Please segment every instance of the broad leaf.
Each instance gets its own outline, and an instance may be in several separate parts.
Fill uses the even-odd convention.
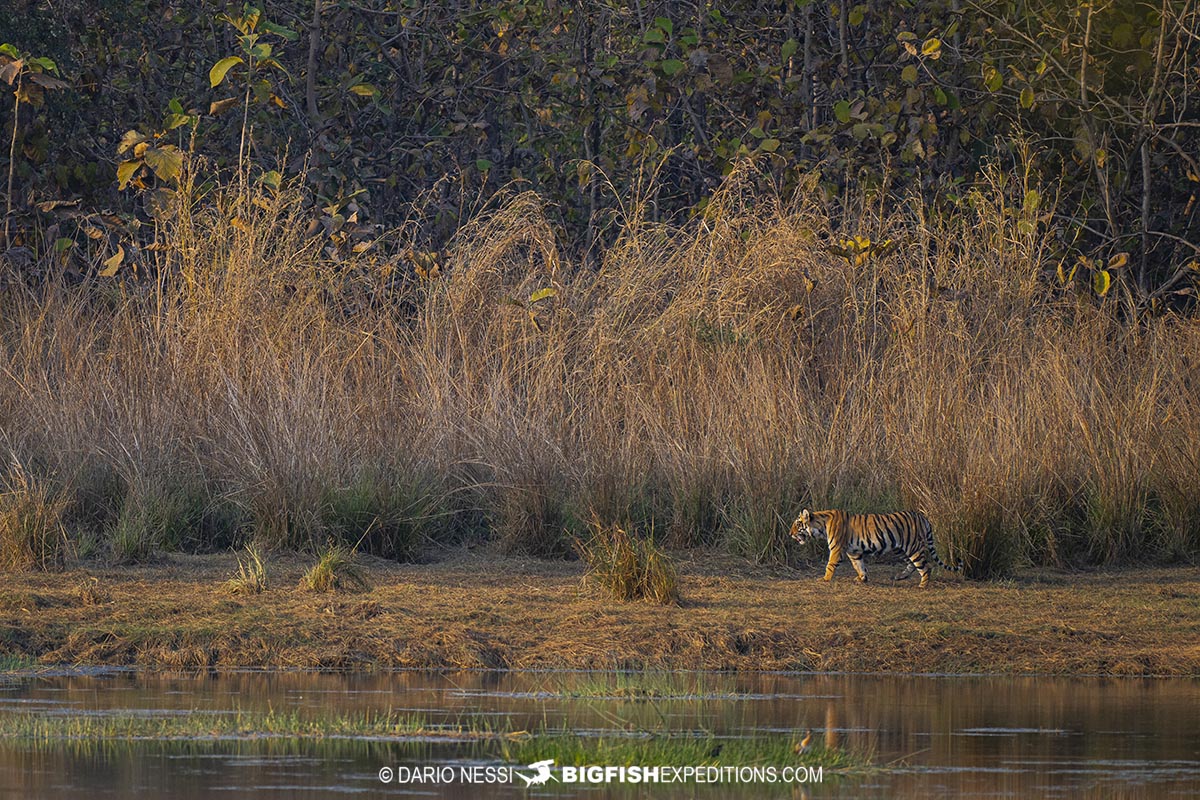
[[[147,148],[145,155],[145,161],[159,179],[175,182],[179,179],[183,164],[183,154],[174,145],[166,145],[159,148]]]
[[[124,247],[119,245],[116,253],[109,258],[104,260],[103,267],[98,274],[103,277],[111,277],[115,275],[122,263],[125,255]]]
[[[210,70],[209,77],[211,87],[217,87],[223,82],[229,70],[235,66],[244,63],[243,59],[238,56],[229,56],[218,61]]]
[[[230,97],[221,100],[215,101],[210,104],[209,114],[215,116],[224,112],[235,106],[238,102],[238,98],[234,97]]]
[[[120,190],[124,190],[128,185],[143,162],[139,159],[135,159],[120,163],[117,168],[117,177]]]
[[[122,137],[121,141],[118,145],[116,153],[121,154],[126,152],[138,144],[146,141],[149,138],[135,130],[128,130]]]

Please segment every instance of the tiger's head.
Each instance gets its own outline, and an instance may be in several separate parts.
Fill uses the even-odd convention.
[[[814,528],[813,524],[816,520],[813,515],[810,509],[804,508],[792,524],[790,532],[791,537],[798,543],[803,545],[812,539],[819,538],[823,532],[821,525]]]

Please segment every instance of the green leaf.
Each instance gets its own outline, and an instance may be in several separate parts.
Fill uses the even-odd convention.
[[[669,59],[662,61],[660,65],[663,72],[668,76],[673,76],[682,71],[685,65],[683,61],[676,59]]]
[[[799,47],[797,40],[793,38],[789,38],[782,46],[781,51],[782,60],[785,62],[789,60],[797,51]]]
[[[124,190],[128,185],[136,172],[143,162],[139,159],[134,159],[120,163],[117,168],[117,175],[119,186],[119,190]]]
[[[663,44],[666,40],[664,33],[660,30],[652,28],[646,31],[643,38],[646,43]]]
[[[280,189],[282,177],[280,173],[275,170],[271,170],[264,173],[259,179],[262,184],[276,190]]]
[[[210,70],[209,77],[211,87],[217,87],[223,82],[229,70],[233,67],[240,64],[244,64],[243,58],[237,56],[229,56],[218,61]]]
[[[145,162],[159,179],[173,182],[178,180],[182,171],[183,161],[183,154],[174,145],[166,145],[159,148],[148,148],[144,155]]]
[[[0,44],[0,55],[5,55],[14,60],[20,60],[22,57],[20,51],[13,45],[9,43]]]
[[[1027,86],[1021,90],[1020,97],[1019,99],[1021,107],[1025,109],[1030,109],[1033,107],[1035,100],[1035,95],[1032,87]]]
[[[544,287],[544,288],[537,290],[530,295],[528,302],[530,306],[546,298],[558,295],[557,290],[553,287]]]
[[[487,172],[493,166],[493,162],[485,158],[478,158],[475,162],[476,168],[481,172]]]
[[[933,93],[935,102],[939,105],[946,105],[948,100],[946,92],[940,87],[935,87]]]
[[[670,19],[663,17],[657,17],[654,24],[668,35],[672,34],[673,30],[673,24]]]
[[[279,61],[272,57],[262,59],[258,62],[258,66],[263,67],[269,67],[282,73],[290,79],[290,75],[285,68]]]
[[[193,121],[193,117],[185,114],[169,113],[164,117],[164,130],[173,130],[189,123]]]
[[[905,83],[914,84],[918,77],[918,71],[915,65],[910,64],[904,67],[901,74],[901,78]]]
[[[991,92],[997,92],[1002,86],[1003,82],[1003,78],[1001,73],[993,67],[989,65],[985,65],[983,69],[985,86]]]
[[[1096,271],[1093,275],[1093,288],[1100,297],[1105,297],[1111,286],[1111,278],[1110,273],[1106,270],[1102,269]]]
[[[66,237],[61,237],[56,239],[53,246],[55,253],[60,254],[64,253],[74,245],[74,240]]]
[[[866,6],[860,4],[853,7],[848,14],[848,21],[851,26],[856,27],[860,25],[863,21],[866,9]]]
[[[1041,196],[1039,191],[1035,189],[1031,189],[1026,192],[1023,203],[1023,208],[1025,212],[1030,213],[1036,212],[1040,208],[1041,200]]]
[[[758,149],[770,153],[774,152],[779,148],[781,141],[775,138],[769,138],[763,140],[759,145]]]
[[[267,33],[271,33],[279,36],[288,41],[296,41],[299,37],[299,33],[283,26],[267,21],[263,21],[260,26],[263,31]]]
[[[850,103],[846,100],[840,100],[834,106],[834,113],[836,118],[839,122],[844,124],[850,122]]]
[[[47,71],[57,72],[58,68],[55,62],[51,59],[47,57],[32,57],[28,59],[29,63],[33,64]]]

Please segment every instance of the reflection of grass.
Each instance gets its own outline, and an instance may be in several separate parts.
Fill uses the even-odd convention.
[[[643,736],[583,736],[567,731],[502,742],[501,749],[505,760],[523,765],[552,757],[558,765],[664,765],[724,766],[789,765],[820,766],[830,770],[842,770],[867,767],[868,758],[844,750],[815,747],[802,754],[795,753],[795,740],[786,736],[758,736],[743,738],[722,738],[710,733],[695,735],[681,732],[648,734]]]
[[[706,766],[807,765],[834,771],[865,767],[870,760],[864,755],[816,746],[801,755],[795,752],[795,738],[787,735],[723,738],[711,732],[674,731],[632,732],[617,730],[597,736],[585,736],[567,729],[516,730],[509,721],[486,717],[469,717],[451,724],[432,724],[421,715],[392,713],[307,716],[295,713],[239,711],[228,712],[198,711],[163,714],[135,713],[51,715],[27,712],[0,715],[0,738],[38,742],[43,746],[57,743],[88,747],[119,746],[121,742],[198,743],[216,740],[279,741],[302,740],[358,741],[368,745],[390,740],[400,743],[458,743],[479,757],[495,757],[516,765],[554,757],[558,764],[595,765],[665,764]]]
[[[699,673],[684,673],[657,671],[603,673],[547,690],[548,692],[566,698],[617,698],[631,700],[699,699],[714,697],[732,697],[743,693],[724,689],[714,685],[711,680],[712,676]]]

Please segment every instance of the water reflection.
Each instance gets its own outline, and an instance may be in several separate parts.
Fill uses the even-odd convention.
[[[743,796],[812,797],[1183,797],[1200,795],[1200,682],[1182,680],[921,677],[899,676],[686,674],[648,679],[652,698],[631,698],[640,682],[596,673],[413,673],[360,675],[248,672],[192,675],[113,674],[38,678],[0,684],[0,714],[83,715],[135,712],[148,715],[258,711],[294,712],[302,715],[407,712],[421,713],[431,724],[456,725],[465,718],[487,715],[516,729],[563,728],[592,733],[642,729],[709,730],[723,737],[770,733],[798,738],[810,728],[819,742],[871,752],[876,763],[890,765],[886,772],[818,786],[748,787]],[[383,765],[484,762],[495,757],[477,745],[344,739],[317,741],[262,739],[217,741],[0,743],[0,795],[15,797],[315,797],[382,793],[451,798],[483,796],[480,787],[381,786],[376,776]],[[731,787],[656,787],[655,797],[729,796]],[[486,791],[498,797],[567,796],[560,785],[527,790],[519,783]],[[636,797],[644,793],[612,786],[582,792],[588,797]]]

